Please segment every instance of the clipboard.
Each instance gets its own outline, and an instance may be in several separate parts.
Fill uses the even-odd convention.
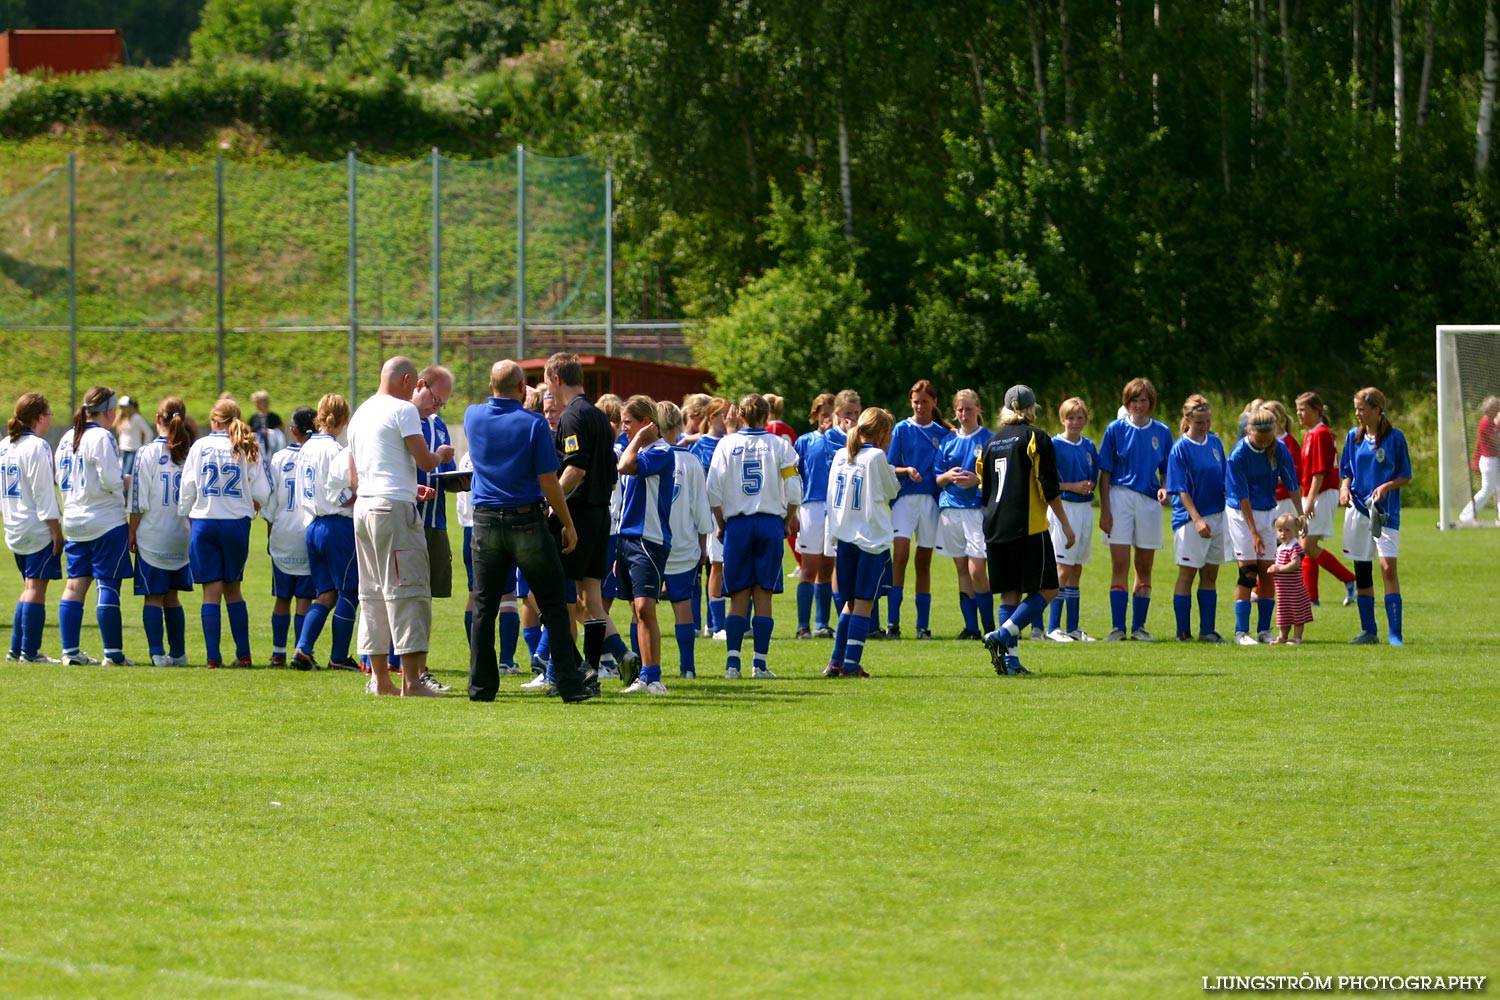
[[[451,471],[449,472],[433,473],[428,475],[428,484],[447,492],[469,492],[472,487],[472,471]]]

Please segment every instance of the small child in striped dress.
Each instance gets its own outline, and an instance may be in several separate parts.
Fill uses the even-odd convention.
[[[1298,537],[1303,529],[1303,519],[1296,514],[1286,513],[1278,517],[1274,523],[1277,533],[1278,546],[1274,565],[1268,570],[1274,575],[1276,600],[1275,614],[1280,636],[1272,640],[1273,644],[1300,644],[1303,640],[1304,625],[1313,621],[1310,597],[1300,568],[1305,554]]]

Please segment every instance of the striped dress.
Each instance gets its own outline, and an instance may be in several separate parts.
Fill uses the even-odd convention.
[[[1275,618],[1277,627],[1288,627],[1296,625],[1304,625],[1313,621],[1310,598],[1302,573],[1284,573],[1278,571],[1274,576],[1276,597]],[[1278,547],[1275,562],[1276,566],[1284,566],[1299,558],[1305,558],[1305,553],[1299,541],[1294,540]]]

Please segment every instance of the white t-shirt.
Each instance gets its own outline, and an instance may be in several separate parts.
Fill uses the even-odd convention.
[[[376,394],[367,399],[356,411],[350,421],[347,433],[358,477],[357,491],[360,497],[416,502],[417,464],[406,443],[406,437],[422,435],[418,410],[413,404],[390,395]]]
[[[890,507],[901,487],[883,450],[865,443],[851,462],[846,448],[839,449],[830,468],[827,498],[829,530],[833,538],[854,544],[866,552],[879,553],[891,548],[894,538]]]
[[[276,452],[269,462],[271,498],[263,510],[263,516],[273,524],[269,535],[268,548],[274,564],[284,573],[291,576],[305,576],[310,572],[306,542],[306,530],[309,517],[300,504],[301,485],[298,476],[298,457],[302,446],[294,444]]]
[[[52,533],[46,522],[60,519],[61,515],[53,482],[54,473],[51,450],[43,438],[29,431],[13,442],[7,435],[0,439],[0,511],[4,518],[6,543],[12,552],[21,555],[29,555],[52,545]]]
[[[253,519],[258,507],[264,508],[270,498],[270,488],[262,455],[252,461],[235,452],[226,431],[215,431],[193,443],[184,464],[179,503],[180,513],[186,517],[210,520]]]
[[[725,519],[740,515],[768,513],[783,517],[801,501],[802,485],[798,471],[799,457],[785,438],[766,432],[764,428],[746,428],[722,439],[714,452],[707,478],[707,488],[710,505],[721,509]]]
[[[146,443],[154,438],[154,432],[151,426],[139,412],[128,418],[127,422],[118,431],[118,440],[121,451],[128,452],[134,452],[140,450]]]
[[[348,499],[348,452],[332,437],[320,432],[309,437],[298,454],[296,476],[298,481],[300,502],[306,522],[310,523],[313,518],[332,515],[352,517],[352,509],[344,504]]]
[[[190,523],[179,515],[179,507],[182,466],[172,461],[166,438],[159,437],[139,450],[128,498],[128,513],[141,515],[135,534],[138,554],[151,566],[165,570],[177,570],[187,565],[189,560]]]

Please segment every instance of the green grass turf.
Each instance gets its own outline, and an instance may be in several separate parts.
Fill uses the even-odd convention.
[[[777,603],[776,682],[714,680],[723,646],[700,642],[701,681],[678,682],[669,640],[667,699],[607,697],[580,707],[525,694],[508,677],[496,704],[366,698],[353,674],[15,666],[0,667],[0,914],[0,995],[34,997],[922,996],[1145,997],[1201,995],[1203,975],[1487,975],[1500,971],[1500,836],[1496,827],[1499,634],[1486,570],[1500,564],[1500,531],[1438,534],[1429,510],[1409,512],[1402,540],[1408,648],[1348,647],[1356,612],[1325,602],[1303,648],[1210,648],[1195,644],[1022,644],[1035,678],[997,679],[977,643],[872,644],[867,681],[820,679],[828,642],[793,642],[791,591]],[[461,601],[437,603],[434,669],[448,683],[462,684]],[[1084,627],[1106,631],[1106,571],[1099,552],[1084,578]],[[249,572],[257,660],[269,652],[265,556]],[[937,561],[935,629],[958,632],[950,563]],[[1150,626],[1170,635],[1169,565],[1164,557]],[[127,651],[140,657],[139,602],[126,596]],[[189,649],[202,651],[190,602]]]

